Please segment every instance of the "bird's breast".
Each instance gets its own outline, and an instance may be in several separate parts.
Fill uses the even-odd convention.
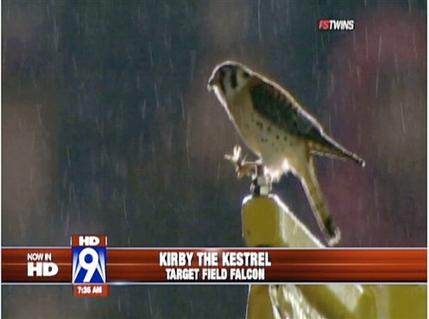
[[[285,130],[274,124],[254,110],[251,100],[250,95],[243,95],[229,102],[230,104],[229,111],[233,121],[243,140],[252,151],[262,158],[264,164],[269,170],[281,173],[287,170],[296,163],[301,161],[303,150],[303,144],[296,136],[292,135]]]
[[[253,109],[250,97],[250,95],[246,94],[242,94],[229,102],[229,111],[236,128],[243,140],[247,145],[255,154],[260,155],[260,152],[257,137],[258,139],[259,134],[258,129],[256,122],[258,115]]]

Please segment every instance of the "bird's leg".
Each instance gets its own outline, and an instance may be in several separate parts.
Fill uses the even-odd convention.
[[[244,156],[242,156],[241,151],[241,147],[237,145],[235,145],[233,150],[233,154],[225,154],[224,158],[228,160],[234,164],[236,173],[238,178],[241,178],[245,176],[249,176],[252,177],[256,175],[257,171],[257,166],[261,164],[260,163],[259,161],[246,161]]]

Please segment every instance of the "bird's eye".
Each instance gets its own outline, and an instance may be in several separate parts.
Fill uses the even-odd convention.
[[[244,71],[243,70],[242,77],[245,78],[249,78],[250,74],[248,72]]]

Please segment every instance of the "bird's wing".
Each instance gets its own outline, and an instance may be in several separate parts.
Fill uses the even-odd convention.
[[[299,105],[297,101],[292,97],[290,93],[283,89],[261,80],[254,84],[250,89],[251,97],[255,111],[268,120],[291,134],[298,136],[317,143],[325,143],[326,137],[319,123],[313,118],[303,109]]]
[[[307,140],[312,153],[351,159],[364,167],[365,162],[355,154],[349,151],[336,142],[324,132],[321,125],[309,114],[304,110],[288,91],[275,84],[260,79],[254,82],[250,88],[250,93],[255,111],[268,120],[282,129],[286,130],[289,133]]]

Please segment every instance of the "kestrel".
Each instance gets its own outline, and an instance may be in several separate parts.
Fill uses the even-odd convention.
[[[244,142],[259,158],[272,181],[278,181],[283,174],[290,171],[300,179],[319,226],[326,236],[329,245],[335,245],[340,239],[340,231],[335,225],[330,215],[317,179],[313,157],[315,155],[322,155],[344,159],[350,159],[362,166],[366,165],[364,160],[346,149],[325,133],[322,127],[297,101],[287,90],[267,78],[236,62],[227,61],[216,66],[208,82],[208,89],[214,91]]]

